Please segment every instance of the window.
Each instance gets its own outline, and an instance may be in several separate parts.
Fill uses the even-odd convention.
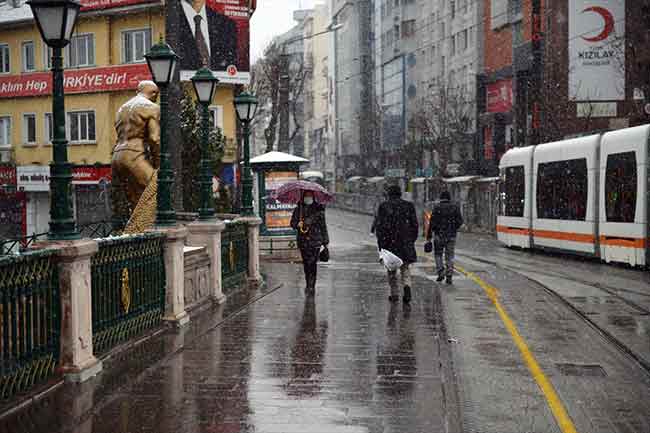
[[[43,64],[47,70],[51,69],[52,67],[52,60],[53,50],[45,44],[43,44]]]
[[[462,38],[461,36],[463,51],[464,51],[468,50],[469,46],[468,30],[463,30],[462,33]]]
[[[636,203],[637,197],[637,168],[635,152],[624,152],[626,153],[610,154],[607,159],[605,185],[606,213],[606,220],[609,222],[618,222],[633,223],[635,219]]]
[[[512,25],[512,33],[513,47],[518,47],[524,44],[525,43],[524,39],[523,30],[523,23],[524,22],[520,21],[513,24]]]
[[[79,35],[73,36],[69,44],[66,48],[66,63],[67,67],[76,67],[91,66],[95,64],[94,47],[94,34],[87,34],[85,35]]]
[[[144,62],[145,60],[144,55],[150,50],[151,44],[151,29],[143,29],[141,30],[127,31],[123,33],[123,63],[131,63]]]
[[[223,129],[223,106],[212,106],[208,109],[210,110],[210,114],[212,126],[214,128],[219,127],[217,128]]]
[[[51,144],[53,140],[54,133],[53,120],[52,113],[45,113],[44,118],[44,135],[45,141],[47,144]]]
[[[490,0],[491,12],[490,16],[491,20],[491,24],[490,28],[494,30],[504,26],[509,23],[508,10],[509,5],[507,0]]]
[[[586,217],[588,184],[588,175],[586,158],[544,163],[538,165],[537,188],[537,210],[538,218],[545,219],[574,220],[584,221]]]
[[[402,38],[406,38],[414,36],[415,32],[415,25],[416,21],[414,20],[408,20],[402,22]]]
[[[525,175],[524,166],[508,167],[503,172],[504,182],[502,188],[501,205],[501,215],[512,217],[524,217],[525,199]]]
[[[35,114],[23,114],[23,144],[36,144],[36,118]]]
[[[0,119],[0,148],[6,148],[11,147],[11,118],[8,116],[2,116]]]
[[[453,19],[455,18],[456,8],[456,2],[455,0],[451,0],[450,3],[450,7],[451,19]]]
[[[453,55],[457,54],[456,53],[456,39],[457,35],[455,34],[451,36],[450,43],[451,43],[450,52]]]
[[[9,45],[5,44],[0,44],[0,73],[10,73],[11,69],[10,68],[10,50]]]
[[[22,42],[22,58],[23,72],[29,72],[35,70],[35,46],[33,41]]]
[[[509,11],[511,19],[512,22],[523,19],[522,18],[522,0],[509,0]]]
[[[400,37],[400,26],[401,25],[398,24],[394,25],[394,39],[395,41],[399,41]]]
[[[83,112],[78,112],[68,113],[68,117],[69,139],[72,143],[93,142],[96,140],[95,125],[95,115],[94,111],[85,111]]]

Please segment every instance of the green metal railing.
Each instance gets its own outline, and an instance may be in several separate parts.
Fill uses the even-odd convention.
[[[163,252],[164,240],[163,235],[156,233],[147,233],[134,236],[125,236],[98,240],[100,250],[91,258],[92,276],[92,308],[93,342],[95,354],[102,354],[118,344],[127,340],[160,323],[164,310],[166,285]]]
[[[60,298],[58,274],[53,251],[44,250],[14,256],[0,257],[0,400],[7,399],[18,393],[26,390],[35,384],[43,381],[52,375],[59,359],[60,317]]]
[[[249,252],[247,223],[231,222],[226,224],[226,229],[222,232],[221,245],[222,271],[222,279],[223,291],[227,294],[231,292],[245,281],[248,273],[248,264]]]

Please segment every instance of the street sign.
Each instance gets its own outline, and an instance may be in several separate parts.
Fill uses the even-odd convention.
[[[404,177],[405,177],[406,171],[405,173],[405,169],[386,169],[385,172],[385,177],[399,178]]]

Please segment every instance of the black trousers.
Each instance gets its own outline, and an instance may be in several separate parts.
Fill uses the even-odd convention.
[[[316,288],[315,287],[317,276],[317,266],[320,250],[320,248],[302,247],[300,250],[303,262],[303,265],[306,283],[306,287],[310,289]]]

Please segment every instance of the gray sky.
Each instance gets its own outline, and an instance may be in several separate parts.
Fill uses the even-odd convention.
[[[251,62],[253,62],[261,56],[265,48],[274,36],[281,34],[287,31],[294,25],[293,16],[293,11],[301,8],[306,9],[310,8],[317,3],[324,3],[324,0],[257,0],[257,9],[251,20],[251,32],[250,36],[251,46]]]

